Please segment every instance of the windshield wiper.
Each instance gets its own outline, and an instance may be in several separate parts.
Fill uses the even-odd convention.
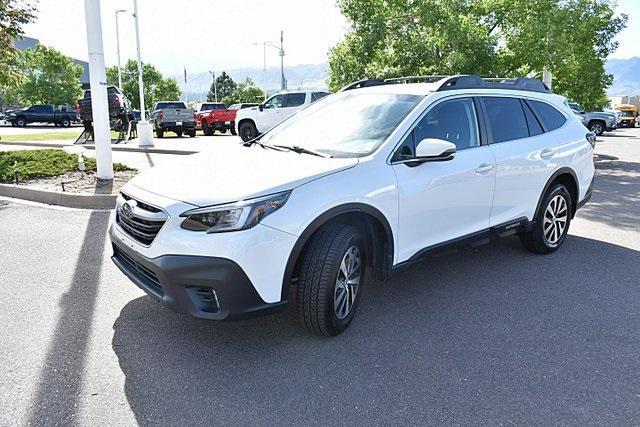
[[[287,149],[297,153],[301,153],[313,155],[325,158],[332,158],[333,156],[317,151],[298,146],[294,145],[293,146],[275,145],[275,147]]]
[[[263,148],[267,148],[272,149],[278,151],[284,151],[275,146],[263,143],[259,141],[263,135],[259,135],[259,136],[248,141],[242,143],[242,145],[246,147],[250,147],[252,145],[256,144]]]

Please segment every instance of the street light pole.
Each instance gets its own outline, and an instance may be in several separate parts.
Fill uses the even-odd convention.
[[[143,71],[140,46],[139,19],[137,0],[133,0],[134,6],[135,27],[136,33],[136,40],[137,54],[138,68],[139,90],[141,121],[137,124],[137,128],[139,137],[139,146],[153,147],[153,142],[152,133],[150,124],[149,124],[146,119],[144,94]]]
[[[117,48],[117,55],[118,77],[118,87],[122,92],[122,85],[121,64],[120,48],[119,31],[119,22],[118,17],[120,13],[126,13],[128,10],[120,9],[115,11],[116,28]]]
[[[97,178],[107,180],[113,179],[113,169],[110,132],[107,95],[107,87],[102,35],[100,5],[100,0],[84,0],[90,80],[92,114],[97,168]]]
[[[280,44],[279,53],[281,65],[281,89],[283,92],[286,88],[286,81],[285,79],[283,62],[285,51],[284,53],[283,44],[283,30],[281,30],[280,39]]]

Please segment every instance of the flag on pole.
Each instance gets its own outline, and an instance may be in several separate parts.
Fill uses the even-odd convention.
[[[187,75],[186,66],[183,66],[184,70],[184,82],[187,83]]]

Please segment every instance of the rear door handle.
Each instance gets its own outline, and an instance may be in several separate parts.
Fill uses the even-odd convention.
[[[544,149],[543,151],[542,149],[540,156],[545,159],[553,157],[555,154],[556,150],[552,149]]]
[[[486,173],[492,170],[494,166],[493,164],[483,163],[477,167],[475,171],[479,174]]]

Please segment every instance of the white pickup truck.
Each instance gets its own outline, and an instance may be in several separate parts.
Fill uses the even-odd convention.
[[[269,98],[264,102],[255,107],[238,110],[235,121],[237,133],[239,134],[243,141],[248,141],[267,131],[280,122],[291,116],[300,109],[320,99],[330,93],[323,91],[292,91],[278,93]]]

